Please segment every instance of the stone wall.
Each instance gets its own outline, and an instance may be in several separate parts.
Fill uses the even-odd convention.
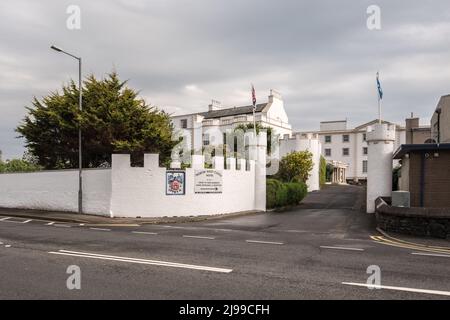
[[[389,199],[379,198],[376,201],[376,218],[378,227],[383,230],[388,231],[412,235],[433,237],[437,238],[450,239],[450,208],[422,208],[414,207],[410,208],[400,207],[393,207],[388,204]]]

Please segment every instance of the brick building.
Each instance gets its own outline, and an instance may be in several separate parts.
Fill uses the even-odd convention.
[[[409,191],[410,195],[411,207],[450,208],[450,142],[443,144],[413,144],[403,145],[394,153],[394,159],[401,160],[402,164],[401,176],[399,182],[399,189],[405,191]]]

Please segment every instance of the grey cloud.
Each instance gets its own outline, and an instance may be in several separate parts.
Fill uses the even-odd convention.
[[[210,99],[215,98],[230,106],[249,103],[249,83],[254,82],[259,100],[265,99],[271,87],[282,92],[291,122],[296,130],[317,129],[319,121],[346,118],[354,125],[371,120],[376,116],[376,90],[374,82],[375,71],[380,70],[385,93],[384,114],[387,119],[400,123],[412,111],[427,119],[440,96],[449,92],[450,68],[445,65],[449,62],[450,6],[447,0],[425,1],[374,1],[334,0],[304,1],[294,0],[272,1],[244,0],[111,0],[96,1],[78,0],[50,1],[17,0],[0,3],[0,106],[0,147],[8,157],[20,156],[22,141],[16,139],[13,130],[25,113],[23,105],[29,105],[32,96],[43,96],[76,75],[76,62],[49,50],[50,44],[56,44],[84,57],[84,74],[93,73],[100,77],[115,68],[124,79],[130,79],[129,85],[139,90],[148,101],[173,113],[203,111]],[[382,8],[382,31],[369,31],[366,27],[366,7],[375,3]],[[65,11],[69,4],[79,4],[82,11],[82,30],[70,31],[65,26],[67,15]]]

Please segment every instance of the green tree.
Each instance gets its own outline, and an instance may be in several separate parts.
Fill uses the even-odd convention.
[[[288,182],[299,181],[304,183],[308,180],[310,173],[313,168],[313,162],[312,158],[313,156],[311,152],[307,151],[302,151],[298,152],[292,152],[286,155],[282,158],[280,162],[278,176],[284,181]]]
[[[131,153],[133,159],[140,158],[144,152],[150,152],[159,153],[162,162],[169,158],[172,149],[177,142],[171,140],[173,129],[169,115],[155,107],[150,106],[142,99],[138,97],[138,92],[128,87],[126,81],[120,81],[116,72],[111,72],[106,78],[98,80],[92,74],[83,81],[83,112],[78,111],[78,99],[79,93],[78,86],[73,80],[63,87],[61,92],[56,91],[41,99],[33,98],[32,107],[27,107],[28,113],[16,130],[25,140],[29,154],[37,159],[37,163],[47,169],[60,168],[78,168],[78,129],[81,124],[83,147],[83,167],[96,167],[111,163],[111,153]]]
[[[326,182],[327,172],[327,164],[326,160],[322,155],[320,158],[320,165],[319,174],[320,186],[322,187],[324,186]]]
[[[35,164],[29,162],[25,160],[17,159],[13,159],[11,160],[7,160],[4,162],[0,161],[0,173],[4,173],[25,172],[30,172],[42,170],[43,169],[39,166]]]

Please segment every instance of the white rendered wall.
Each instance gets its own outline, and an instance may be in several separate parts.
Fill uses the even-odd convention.
[[[308,134],[306,138],[302,138],[300,134],[296,134],[293,138],[284,137],[286,138],[280,140],[280,159],[287,154],[292,152],[301,151],[308,151],[312,153],[313,157],[313,168],[311,172],[308,180],[306,184],[309,192],[319,190],[320,188],[320,163],[321,151],[322,147],[319,139],[314,138],[312,134]]]
[[[196,169],[203,169],[203,156],[193,156],[193,168],[186,168],[186,195],[166,195],[166,169],[158,166],[158,155],[145,155],[144,167],[130,167],[130,155],[113,155],[112,170],[112,187],[111,216],[116,217],[146,217],[206,215],[220,214],[254,210],[255,206],[255,163],[250,161],[250,171],[232,169],[228,170],[221,170],[223,174],[223,194],[194,194],[194,173]],[[217,163],[223,163],[223,159]]]
[[[391,196],[392,192],[392,175],[393,163],[392,159],[394,148],[394,142],[396,139],[395,125],[377,124],[368,128],[367,134],[368,150],[368,166],[367,189],[367,213],[375,213],[375,200],[381,196]]]
[[[22,173],[0,174],[0,207],[11,208],[34,209],[66,211],[77,212],[78,208],[78,170],[60,170],[58,171],[46,171],[30,173]],[[108,215],[110,206],[111,186],[111,170],[105,169],[94,170],[91,169],[83,171],[83,208],[85,213],[103,215]]]

